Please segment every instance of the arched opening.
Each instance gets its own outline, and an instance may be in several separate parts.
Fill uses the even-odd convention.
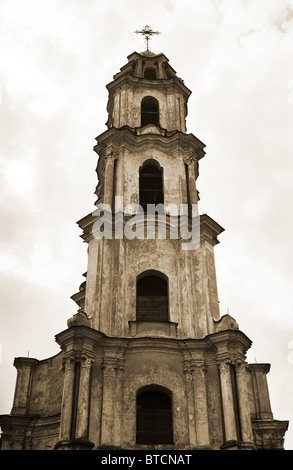
[[[139,176],[139,204],[146,210],[148,204],[164,204],[163,185],[163,170],[155,160],[147,160],[140,169]]]
[[[139,275],[137,279],[136,313],[136,321],[153,322],[157,321],[164,322],[168,322],[168,316],[169,305],[168,298],[168,278],[163,274],[157,271],[147,271]]]
[[[144,79],[151,80],[156,80],[156,70],[153,68],[146,68],[144,72]]]
[[[137,392],[137,416],[136,439],[136,444],[173,444],[173,438],[172,407],[172,393],[168,390],[162,388],[162,387],[150,386],[148,387],[144,387]]]
[[[159,103],[157,99],[153,97],[149,96],[142,98],[141,105],[141,127],[145,126],[148,124],[152,124],[159,125]]]

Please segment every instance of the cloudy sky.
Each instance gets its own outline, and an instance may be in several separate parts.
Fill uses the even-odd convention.
[[[192,93],[189,101],[187,129],[205,143],[207,155],[201,162],[198,183],[201,198],[200,211],[209,215],[225,228],[215,252],[221,315],[228,313],[237,320],[240,328],[254,343],[247,357],[250,362],[271,363],[271,370],[268,376],[272,408],[276,420],[293,420],[293,320],[292,309],[293,223],[292,218],[293,182],[293,60],[293,0],[287,0],[60,0],[0,0],[1,59],[0,230],[1,251],[0,272],[1,307],[0,352],[0,413],[9,413],[12,405],[16,373],[12,363],[15,357],[26,356],[44,359],[60,352],[54,336],[66,328],[68,318],[76,313],[76,305],[70,298],[78,289],[87,268],[86,245],[82,242],[76,222],[94,209],[96,178],[96,154],[92,151],[96,136],[105,131],[107,95],[106,85],[127,61],[127,56],[134,51],[141,52],[145,49],[144,40],[133,32],[147,24],[162,33],[152,40],[150,48],[155,53],[163,52]],[[285,447],[293,450],[293,423],[286,436]]]

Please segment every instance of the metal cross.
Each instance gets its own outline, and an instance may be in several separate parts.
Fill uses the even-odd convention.
[[[161,33],[157,31],[153,31],[149,25],[145,25],[142,29],[141,31],[135,31],[136,34],[140,34],[144,36],[146,41],[147,50],[148,50],[149,40],[150,40],[152,36],[156,34],[156,35],[161,34]]]

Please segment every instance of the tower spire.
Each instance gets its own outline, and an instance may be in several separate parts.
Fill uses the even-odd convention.
[[[136,34],[140,34],[144,36],[146,41],[146,47],[148,51],[149,49],[149,41],[153,35],[156,35],[161,34],[160,32],[152,30],[150,26],[149,25],[145,25],[140,31],[136,30],[135,32]]]

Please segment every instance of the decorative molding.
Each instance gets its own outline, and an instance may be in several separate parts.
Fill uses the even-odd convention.
[[[68,355],[64,355],[64,357],[62,363],[62,370],[64,370],[66,371],[74,369],[75,365],[75,361],[76,357],[71,351]]]
[[[218,320],[214,320],[215,328],[217,332],[218,332],[226,330],[237,330],[240,328],[239,327],[235,319],[228,314],[227,314],[223,316]]]
[[[205,145],[196,137],[192,134],[185,134],[180,131],[167,131],[165,135],[157,134],[144,134],[138,135],[136,129],[125,126],[118,128],[112,127],[96,138],[97,142],[93,149],[102,157],[104,156],[105,152],[108,147],[113,151],[117,151],[121,152],[122,149],[126,149],[131,153],[135,147],[138,152],[141,149],[145,148],[145,145],[151,143],[153,147],[166,152],[171,155],[176,156],[176,152],[184,152],[188,155],[194,154],[196,159],[199,160],[204,157],[205,153],[204,149]]]
[[[115,162],[113,161],[119,157],[119,149],[115,146],[111,145],[107,147],[106,147],[104,151],[103,157],[107,162],[111,163]]]

